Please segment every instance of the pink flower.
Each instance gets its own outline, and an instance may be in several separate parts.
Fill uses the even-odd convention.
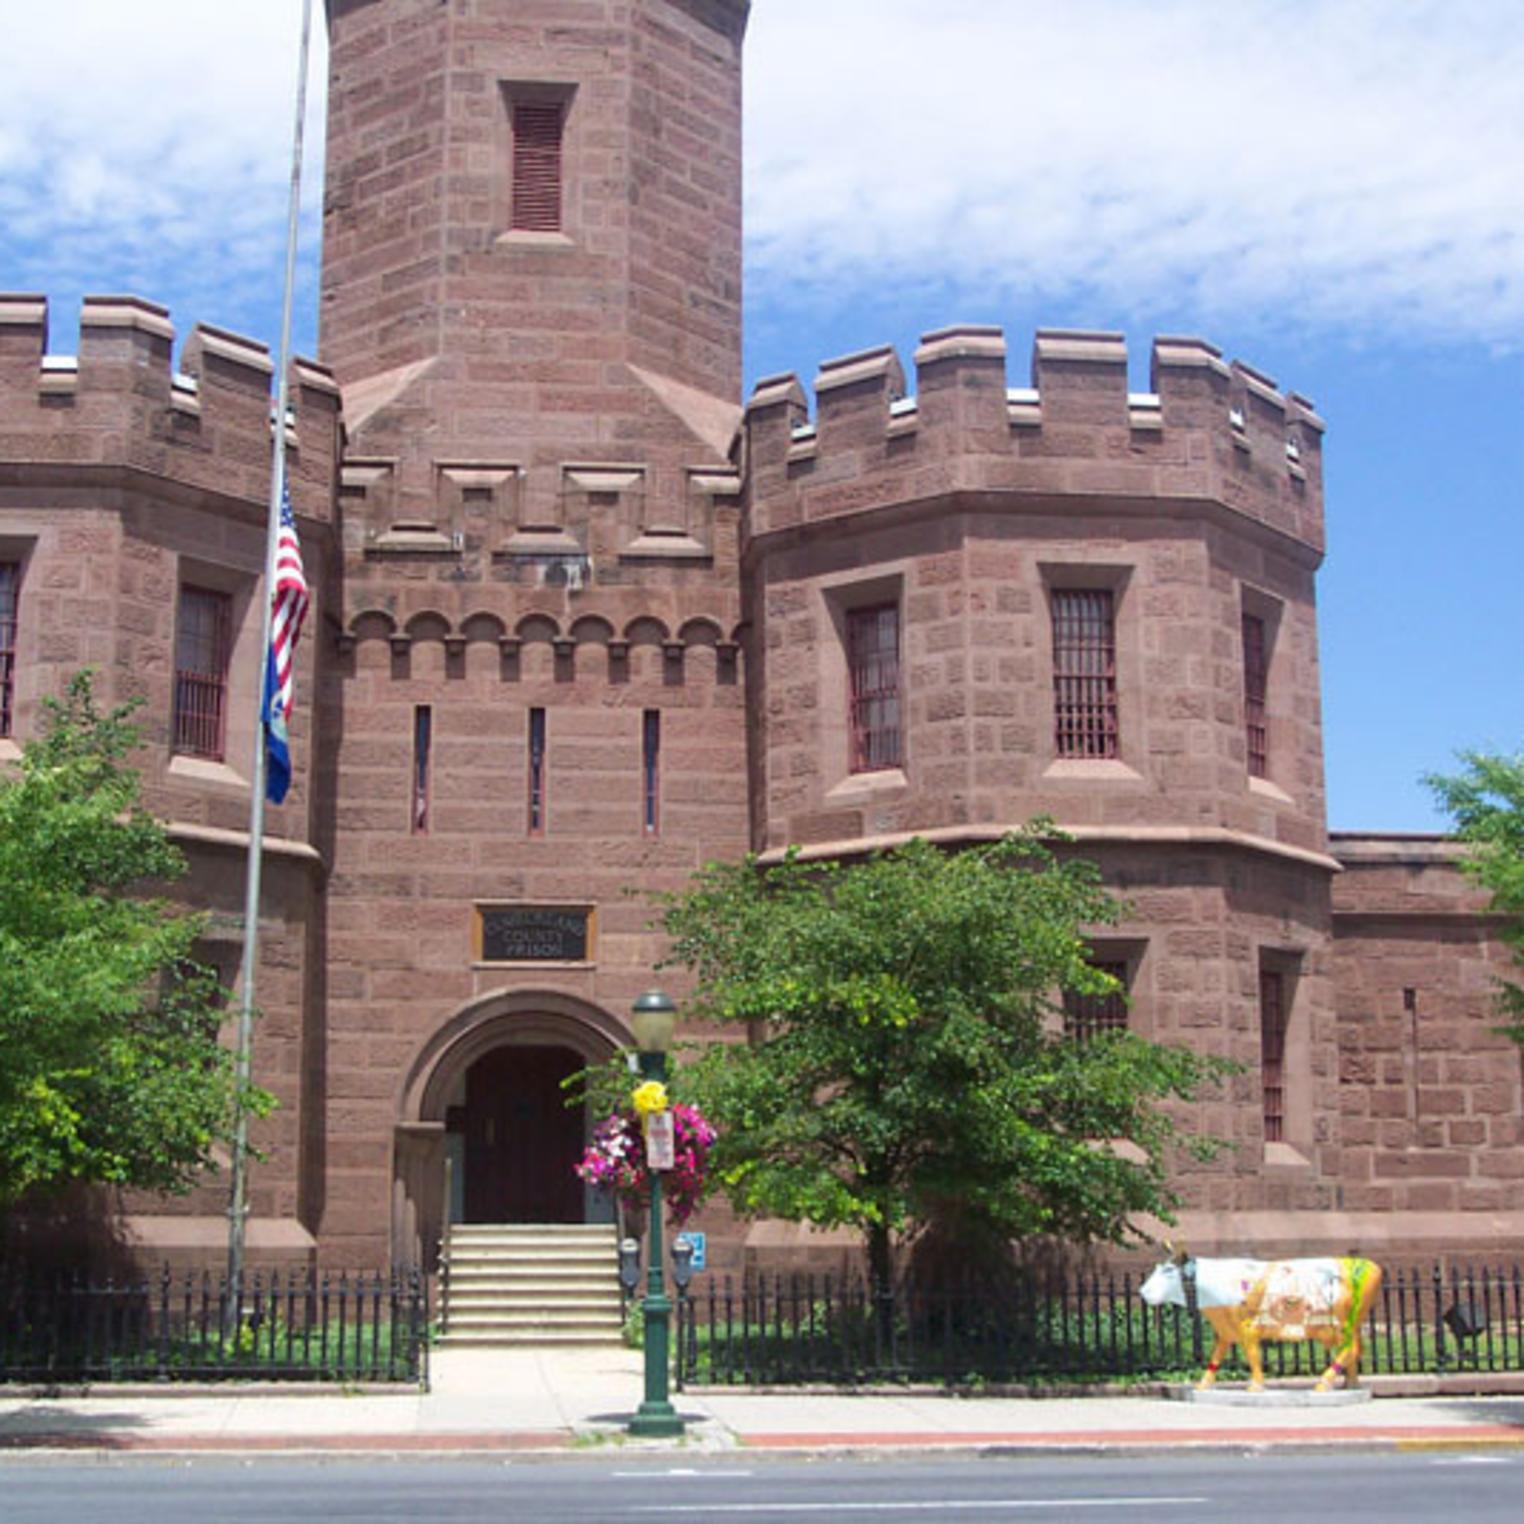
[[[612,1188],[626,1204],[645,1203],[649,1195],[643,1132],[632,1112],[620,1111],[598,1123],[581,1161],[574,1168],[580,1179],[596,1188]],[[671,1107],[674,1123],[674,1169],[664,1172],[663,1190],[673,1224],[680,1227],[697,1208],[705,1192],[709,1149],[718,1133],[695,1107],[679,1103]]]

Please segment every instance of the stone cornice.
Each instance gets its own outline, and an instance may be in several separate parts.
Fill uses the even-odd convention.
[[[931,512],[940,518],[1011,514],[1072,517],[1089,511],[1110,518],[1197,519],[1268,542],[1285,558],[1309,570],[1316,570],[1325,558],[1322,551],[1211,496],[1133,497],[1081,491],[1057,493],[1048,488],[1027,491],[1016,486],[993,488],[955,488],[947,492],[871,504],[860,509],[758,533],[747,529],[742,559],[749,566],[756,556],[808,541],[861,535],[867,521],[894,527]]]
[[[171,839],[184,844],[191,844],[244,853],[248,851],[249,837],[247,832],[178,821],[168,821],[165,827]],[[291,860],[320,873],[326,872],[326,864],[321,854],[307,842],[267,835],[263,839],[263,849],[266,854]]]
[[[1214,827],[1128,826],[1068,826],[1059,822],[1055,828],[1079,845],[1174,846],[1231,850],[1276,857],[1332,874],[1343,871],[1341,863],[1327,854],[1279,842],[1255,834]],[[812,861],[854,856],[898,847],[918,838],[940,845],[975,844],[998,840],[1012,830],[1014,826],[985,825],[949,827],[865,836],[804,845],[798,849],[799,860]],[[766,866],[782,861],[788,848],[772,848],[758,854],[758,861]]]
[[[1349,867],[1434,865],[1456,867],[1467,857],[1466,845],[1453,837],[1435,833],[1330,832],[1330,850]]]

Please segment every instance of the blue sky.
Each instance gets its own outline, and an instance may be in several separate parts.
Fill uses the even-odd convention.
[[[1115,327],[1127,335],[1141,390],[1154,333],[1199,333],[1314,400],[1330,424],[1326,454],[1329,557],[1319,581],[1330,822],[1334,829],[1428,830],[1440,825],[1418,775],[1447,766],[1457,747],[1520,750],[1524,595],[1524,8],[1509,0],[754,0],[747,66],[747,378],[791,368],[808,381],[823,358],[891,341],[907,363],[919,332],[957,320],[1000,322],[1008,332],[1011,385],[1022,385],[1034,327]],[[14,61],[0,105],[0,288],[45,290],[53,301],[52,349],[72,350],[82,293],[129,290],[168,304],[182,333],[200,318],[275,342],[299,0],[71,0],[46,8],[0,3],[0,54]],[[315,67],[297,344],[315,348],[322,47]]]

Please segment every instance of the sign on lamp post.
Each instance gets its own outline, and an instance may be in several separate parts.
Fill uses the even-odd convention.
[[[647,1288],[643,1303],[645,1396],[628,1425],[628,1432],[638,1437],[673,1437],[683,1434],[685,1426],[669,1400],[669,1328],[672,1305],[665,1293],[662,1234],[662,1171],[674,1167],[673,1126],[670,1111],[646,1117],[645,1145],[650,1189],[650,1210]],[[633,1025],[639,1047],[639,1069],[644,1080],[664,1084],[666,1077],[666,1052],[675,1024],[675,1006],[666,994],[653,990],[639,996],[634,1005]]]

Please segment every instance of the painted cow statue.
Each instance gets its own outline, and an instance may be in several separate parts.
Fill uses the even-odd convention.
[[[1361,1349],[1360,1332],[1382,1280],[1382,1269],[1370,1260],[1354,1257],[1269,1261],[1227,1258],[1191,1258],[1178,1254],[1155,1268],[1139,1289],[1147,1304],[1187,1306],[1186,1271],[1194,1269],[1196,1303],[1214,1331],[1215,1344],[1197,1389],[1210,1388],[1232,1344],[1241,1345],[1250,1369],[1249,1391],[1264,1389],[1262,1340],[1317,1340],[1327,1348],[1331,1360],[1314,1389],[1328,1393],[1340,1382],[1351,1387],[1357,1383]]]

